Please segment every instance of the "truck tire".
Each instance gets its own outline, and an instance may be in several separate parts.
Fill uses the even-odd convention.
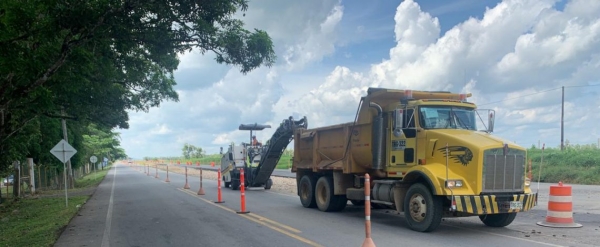
[[[272,179],[268,179],[264,186],[265,190],[270,190],[272,186],[273,182],[272,183]]]
[[[404,202],[404,214],[410,229],[421,232],[429,232],[435,230],[440,224],[442,219],[443,207],[442,197],[432,195],[431,191],[424,185],[420,183],[415,183],[408,190]]]
[[[480,215],[479,217],[482,222],[487,226],[494,227],[503,227],[507,226],[512,223],[515,218],[517,214],[518,213],[502,213],[500,214],[496,214]]]
[[[305,208],[314,208],[316,207],[316,203],[314,193],[315,185],[315,181],[313,177],[308,175],[304,175],[301,179],[298,187],[300,200],[302,204]]]
[[[334,189],[333,178],[329,176],[322,176],[317,182],[315,188],[315,200],[318,208],[322,211],[327,212],[340,211],[344,209],[347,204],[347,199],[345,195],[334,195]]]
[[[231,182],[231,189],[234,190],[238,190],[240,186],[240,180],[232,179]]]

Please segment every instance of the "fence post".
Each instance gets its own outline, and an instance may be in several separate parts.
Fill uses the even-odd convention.
[[[197,195],[205,195],[205,192],[203,188],[202,179],[202,168],[199,169],[200,177],[200,187],[198,193],[197,191]]]

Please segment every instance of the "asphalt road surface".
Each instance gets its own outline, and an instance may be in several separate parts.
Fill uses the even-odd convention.
[[[335,246],[360,246],[364,239],[364,208],[350,205],[342,212],[328,213],[302,207],[297,196],[256,189],[247,190],[246,214],[240,214],[240,191],[222,190],[224,203],[214,203],[217,199],[217,181],[205,179],[203,185],[206,194],[201,196],[196,195],[199,188],[199,179],[194,177],[188,178],[189,190],[182,189],[185,179],[183,175],[170,173],[170,183],[164,183],[165,171],[159,171],[159,179],[155,179],[153,171],[150,176],[125,165],[115,165],[93,195],[61,235],[56,246]],[[487,228],[475,217],[446,219],[438,229],[431,233],[419,233],[408,229],[403,217],[392,210],[372,210],[372,238],[377,246],[504,246],[597,246],[600,238],[600,214],[583,210],[575,211],[575,221],[585,227],[573,229],[540,227],[534,223],[545,219],[546,207],[540,198],[540,203],[534,211],[519,214],[514,223],[505,228]],[[593,196],[600,188],[590,187]]]

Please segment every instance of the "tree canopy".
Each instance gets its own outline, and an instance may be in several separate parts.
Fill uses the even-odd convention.
[[[242,21],[234,18],[236,13],[246,11],[249,3],[245,0],[169,0],[159,1],[137,0],[100,0],[94,1],[72,0],[1,0],[0,5],[0,170],[6,169],[12,160],[22,159],[24,155],[31,155],[31,150],[40,149],[40,155],[51,148],[48,144],[57,142],[62,138],[60,126],[54,119],[64,117],[69,120],[69,130],[76,134],[75,140],[88,141],[83,136],[91,125],[104,131],[114,128],[128,128],[128,110],[145,111],[152,107],[158,107],[163,100],[178,101],[173,73],[179,65],[178,54],[195,50],[216,53],[216,62],[237,66],[242,73],[246,73],[260,66],[271,66],[276,58],[271,40],[266,32],[258,29],[246,30]],[[41,137],[53,128],[49,143],[40,142]]]
[[[187,159],[194,158],[201,158],[205,155],[205,151],[200,147],[197,147],[191,144],[185,143],[182,149],[183,158]]]

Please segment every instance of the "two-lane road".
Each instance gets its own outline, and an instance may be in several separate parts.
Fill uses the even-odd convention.
[[[223,188],[223,203],[217,205],[217,181],[204,179],[205,196],[196,196],[200,180],[194,176],[188,179],[191,188],[187,190],[182,189],[185,182],[184,175],[169,173],[171,183],[165,183],[166,173],[159,171],[160,180],[127,166],[119,165],[112,169],[89,202],[82,209],[79,216],[75,217],[58,241],[56,246],[252,246],[360,246],[364,238],[364,208],[350,205],[342,212],[328,213],[302,207],[297,196],[256,189],[246,190],[248,214],[237,214],[240,208],[240,192]],[[529,246],[595,246],[594,240],[600,233],[592,228],[559,230],[536,226],[535,221],[543,220],[546,206],[540,205],[535,211],[520,214],[511,226],[504,228],[492,228],[483,226],[477,218],[446,219],[436,231],[431,233],[420,233],[409,230],[402,216],[390,210],[374,210],[371,218],[373,239],[378,246]],[[586,220],[591,223],[600,221],[600,217],[594,213],[575,220]]]

